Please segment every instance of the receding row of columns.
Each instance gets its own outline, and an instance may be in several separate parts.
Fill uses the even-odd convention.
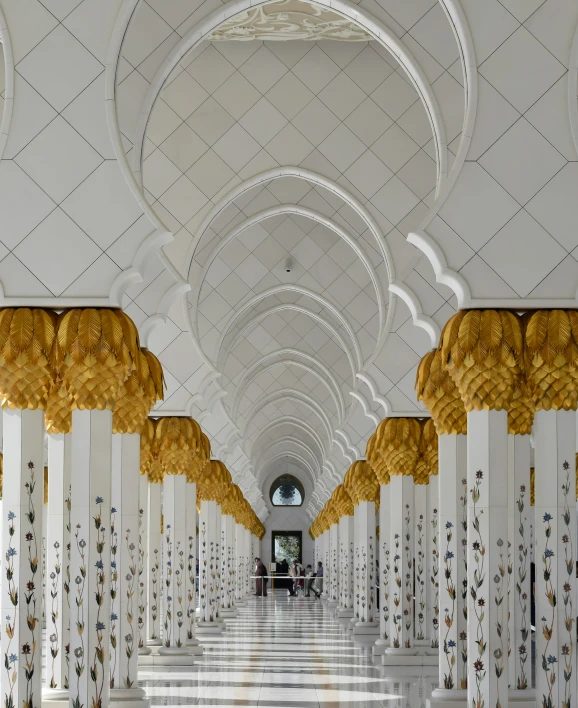
[[[48,310],[0,310],[0,394],[3,410],[3,491],[1,539],[4,559],[1,589],[3,674],[2,683],[6,706],[24,705],[30,708],[42,702],[69,703],[72,708],[100,708],[112,702],[150,703],[138,685],[138,664],[190,664],[201,650],[194,634],[223,625],[221,615],[249,592],[252,545],[264,529],[222,462],[210,460],[210,443],[196,422],[189,418],[147,418],[152,407],[163,395],[162,367],[153,355],[140,347],[135,326],[123,312],[108,310],[72,310],[59,315]],[[48,431],[48,505],[43,509],[44,440]],[[42,672],[43,582],[46,596],[46,671]],[[199,613],[196,618],[197,509],[199,505]],[[43,555],[43,532],[46,537],[46,551]]]

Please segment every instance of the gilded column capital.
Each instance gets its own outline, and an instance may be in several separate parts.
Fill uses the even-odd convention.
[[[205,467],[197,482],[198,485],[197,490],[198,496],[203,501],[215,501],[217,504],[221,504],[227,494],[232,482],[231,476],[225,465],[219,460],[211,460]],[[250,525],[250,517],[244,521],[247,529]],[[248,506],[248,510],[252,511],[250,505],[244,500]]]
[[[241,500],[243,497],[241,490],[236,484],[232,484],[229,488],[227,493],[221,504],[221,510],[223,515],[229,515],[236,517]]]
[[[0,404],[2,408],[26,410],[46,409],[48,396],[53,384],[54,370],[50,355],[55,343],[57,316],[52,310],[21,308],[7,308],[0,310]]]
[[[525,333],[524,342],[524,352],[526,364],[526,379],[535,410],[576,410],[578,403],[578,312],[571,310],[539,310],[524,316]]]
[[[354,512],[354,506],[350,496],[346,490],[343,484],[339,484],[334,491],[333,495],[335,507],[339,517],[340,518],[344,516],[353,516]]]
[[[86,308],[69,310],[59,317],[52,355],[52,360],[61,389],[67,394],[71,410],[83,409],[113,410],[129,375],[137,365],[139,347],[137,330],[131,319],[120,310]]]
[[[113,414],[113,433],[126,434],[140,433],[146,422],[149,413],[157,401],[164,399],[164,377],[162,367],[155,356],[147,350],[139,349],[135,361],[135,366],[129,374],[124,384],[119,398],[116,403]]]
[[[467,414],[460,393],[448,371],[443,365],[441,348],[430,350],[421,360],[417,368],[415,387],[418,399],[424,403],[433,418],[438,434],[467,434]]]
[[[534,415],[534,404],[531,397],[524,373],[520,377],[517,385],[514,391],[508,412],[508,433],[516,435],[529,435],[532,430]]]
[[[158,418],[155,429],[155,444],[159,452],[159,458],[165,474],[186,474],[189,481],[196,481],[195,474],[196,468],[194,461],[201,450],[201,430],[197,422],[188,417],[174,417]]]
[[[369,464],[365,461],[356,461],[351,466],[345,476],[343,484],[346,490],[350,496],[354,505],[364,502],[376,501],[379,494],[379,483],[373,470]]]
[[[419,446],[421,435],[421,422],[415,418],[389,418],[383,420],[378,427],[378,438],[377,445],[389,471],[390,476],[397,475],[408,476],[414,474],[419,455]]]
[[[523,370],[523,338],[520,318],[515,314],[506,310],[471,310],[457,312],[445,325],[441,338],[441,350],[443,364],[449,372],[459,391],[467,411],[476,410],[509,410],[513,396]]]

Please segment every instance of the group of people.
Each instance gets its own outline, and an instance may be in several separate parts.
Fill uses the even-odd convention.
[[[304,597],[311,597],[311,591],[318,600],[323,592],[323,567],[322,562],[318,562],[318,566],[315,572],[310,564],[305,569],[297,558],[290,566],[286,561],[279,564],[279,572],[282,574],[284,569],[287,576],[281,575],[280,578],[287,577],[289,581],[287,588],[290,597],[297,596],[299,589],[303,589]],[[267,597],[267,586],[268,580],[266,567],[260,558],[255,558],[256,595],[260,597]],[[286,571],[283,567],[284,563],[287,567]]]

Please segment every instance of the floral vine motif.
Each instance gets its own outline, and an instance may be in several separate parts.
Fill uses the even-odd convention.
[[[423,530],[424,519],[423,514],[420,514],[416,527],[417,531],[417,553],[416,584],[419,595],[418,604],[419,610],[417,618],[418,622],[417,628],[416,639],[423,640],[425,636],[424,631],[425,589],[424,571],[425,567],[425,554],[423,549],[424,543],[424,535]]]
[[[564,659],[564,699],[562,703],[562,708],[571,708],[572,688],[571,690],[572,662],[575,640],[572,635],[575,618],[575,613],[573,609],[573,597],[574,593],[572,580],[575,576],[575,570],[573,554],[573,540],[570,528],[570,503],[571,477],[570,466],[566,460],[563,464],[563,468],[566,473],[566,477],[562,487],[564,502],[562,520],[564,525],[561,539],[564,547],[566,576],[564,580],[562,597],[564,608],[564,626],[567,633],[567,639],[560,649]]]
[[[159,549],[154,548],[153,551],[154,560],[151,566],[152,603],[151,608],[151,639],[157,639],[156,622],[158,618],[158,586],[159,564]]]
[[[542,703],[543,708],[554,708],[552,696],[553,686],[556,679],[555,664],[557,661],[556,657],[548,653],[550,643],[552,639],[555,619],[557,599],[552,578],[552,560],[554,553],[549,547],[550,539],[552,532],[551,522],[553,517],[549,513],[545,513],[543,517],[544,528],[544,532],[546,540],[544,551],[542,555],[543,575],[545,583],[545,594],[551,609],[551,616],[550,621],[543,615],[541,619],[542,625],[542,632],[546,640],[542,656],[541,667],[545,674],[548,688],[548,696],[543,695]]]
[[[372,535],[369,538],[369,554],[368,577],[369,594],[368,601],[368,621],[372,623],[373,619],[374,598],[375,592],[374,584],[375,564],[375,555]]]
[[[5,708],[14,708],[14,689],[16,684],[18,672],[18,659],[17,654],[13,652],[11,647],[16,628],[17,614],[17,609],[19,602],[18,589],[14,580],[14,558],[17,554],[17,550],[13,544],[16,531],[15,524],[16,515],[10,510],[7,515],[8,521],[8,530],[9,542],[5,558],[6,562],[5,571],[8,584],[7,588],[11,603],[14,609],[14,617],[12,618],[10,614],[6,616],[6,620],[5,633],[9,640],[7,644],[4,660],[4,664],[7,674],[8,692],[5,693]]]
[[[188,560],[187,568],[189,576],[188,591],[187,601],[188,599],[187,618],[188,622],[187,635],[187,639],[193,639],[194,635],[195,613],[195,569],[194,546],[194,538],[191,534],[188,538]]]
[[[382,611],[384,622],[383,640],[389,640],[389,621],[390,617],[389,600],[389,593],[390,553],[386,541],[383,541],[382,546],[384,561],[384,566],[382,570],[383,603]]]
[[[494,663],[495,673],[498,680],[497,685],[497,695],[496,708],[501,708],[500,691],[500,679],[504,670],[504,662],[507,655],[507,646],[505,633],[501,622],[496,620],[496,630],[497,634],[500,639],[500,647],[495,649],[493,653],[495,662]],[[506,566],[504,558],[503,545],[503,541],[500,537],[496,543],[499,549],[499,557],[498,572],[494,577],[495,590],[494,603],[497,611],[496,613],[499,618],[499,609],[503,603],[505,595],[506,583]]]
[[[138,525],[139,530],[138,541],[138,567],[139,589],[138,598],[139,596],[138,613],[138,649],[144,648],[145,638],[144,633],[146,606],[145,582],[146,578],[145,573],[145,553],[143,539],[143,526],[144,510],[139,508]]]
[[[453,524],[448,520],[445,525],[446,531],[446,550],[444,554],[444,570],[447,594],[451,601],[451,611],[447,606],[444,610],[444,619],[446,630],[443,642],[443,649],[447,664],[447,673],[444,673],[444,689],[453,689],[455,685],[453,673],[456,660],[456,641],[453,639],[448,639],[454,623],[454,619],[456,595],[456,589],[453,577],[453,572],[452,561],[454,558],[454,553],[449,550],[453,535]]]
[[[86,558],[86,540],[80,536],[81,528],[81,524],[77,524],[75,534],[75,543],[80,559],[79,575],[75,577],[76,593],[75,601],[76,605],[76,631],[79,638],[79,645],[74,651],[75,660],[74,664],[75,672],[77,679],[76,696],[72,699],[73,708],[82,708],[83,705],[80,700],[80,679],[85,669],[85,655],[84,632],[85,627],[84,608],[84,595],[87,575]]]
[[[50,574],[51,586],[50,590],[51,602],[51,619],[53,630],[49,637],[50,645],[50,654],[52,659],[51,668],[51,678],[49,684],[50,688],[57,688],[58,686],[55,675],[55,663],[60,651],[60,639],[57,622],[59,615],[58,606],[59,584],[59,578],[61,574],[60,550],[60,544],[57,540],[53,545],[55,552],[55,559],[54,568]]]
[[[528,654],[526,645],[529,635],[527,619],[527,603],[528,597],[527,593],[523,592],[523,585],[527,577],[527,572],[528,550],[526,543],[525,528],[525,518],[522,516],[525,508],[525,499],[526,489],[525,485],[521,485],[518,497],[516,504],[520,518],[518,531],[520,538],[520,543],[518,546],[518,563],[516,587],[516,592],[518,604],[520,609],[521,625],[520,633],[522,642],[517,649],[519,671],[516,683],[516,689],[521,690],[528,689],[528,681],[525,666],[528,658]]]
[[[401,587],[402,581],[400,571],[400,563],[401,557],[399,553],[400,545],[400,538],[399,534],[394,534],[394,540],[395,552],[393,561],[394,563],[394,581],[397,589],[395,589],[393,597],[393,602],[395,609],[394,621],[395,635],[393,642],[393,648],[400,648],[401,623],[402,615],[400,614],[401,596]]]
[[[181,541],[178,541],[176,545],[177,567],[175,571],[176,598],[177,606],[176,614],[177,620],[178,633],[175,644],[178,648],[183,646],[181,632],[184,622],[184,594],[183,589],[184,577],[184,552],[181,547]]]
[[[173,602],[171,591],[173,571],[172,564],[173,545],[171,525],[167,523],[165,536],[166,546],[166,576],[165,580],[166,596],[166,609],[164,625],[165,631],[164,643],[165,647],[171,647],[172,631],[172,624]]]
[[[213,622],[215,618],[215,614],[217,607],[217,595],[219,586],[217,576],[218,572],[217,567],[218,563],[218,559],[215,554],[215,542],[211,540],[209,543],[209,577],[210,575],[209,584],[209,621]]]
[[[434,602],[432,608],[432,631],[431,648],[435,649],[439,648],[439,583],[438,579],[439,569],[438,529],[438,510],[434,507],[431,521],[432,529],[432,564],[431,569],[430,582],[434,590]]]
[[[227,571],[226,570],[226,542],[225,531],[223,528],[221,531],[220,560],[220,576],[223,580],[222,587],[222,604],[223,608],[228,608],[228,598],[226,590]]]
[[[201,524],[200,537],[201,558],[200,571],[201,576],[200,581],[199,593],[200,595],[199,599],[201,611],[201,617],[205,620],[205,610],[207,606],[208,573],[206,530],[206,523],[204,520]]]
[[[467,577],[467,569],[468,565],[467,558],[468,551],[467,544],[467,499],[468,495],[467,484],[467,479],[463,478],[461,481],[463,492],[460,498],[462,514],[461,523],[462,536],[461,543],[461,561],[463,566],[462,575],[463,579],[461,585],[462,614],[464,621],[464,627],[467,627],[467,619],[468,615],[467,604],[467,590],[468,586]],[[468,669],[467,662],[468,658],[467,645],[467,631],[462,630],[459,635],[461,660],[461,667],[460,688],[467,691],[468,683]]]
[[[354,612],[356,617],[359,619],[360,617],[360,599],[361,595],[360,582],[360,554],[359,547],[356,545],[355,550],[355,605]]]
[[[405,577],[405,588],[406,608],[402,611],[405,618],[406,638],[404,642],[404,648],[411,648],[412,611],[413,599],[413,554],[411,546],[411,535],[410,531],[411,519],[410,507],[406,503],[405,530],[405,540],[406,544],[404,548],[405,552],[407,571]]]
[[[473,706],[482,708],[484,704],[481,685],[486,675],[483,659],[487,648],[487,641],[485,637],[483,624],[485,600],[480,590],[485,582],[485,556],[486,550],[480,530],[480,516],[482,512],[478,511],[477,506],[480,496],[480,490],[483,478],[483,472],[479,469],[475,474],[475,482],[471,492],[471,496],[473,504],[472,512],[473,544],[475,568],[473,575],[473,582],[470,587],[470,595],[474,602],[476,621],[475,631],[478,656],[473,664],[476,684]]]
[[[69,485],[68,495],[65,501],[65,506],[67,513],[67,520],[66,527],[68,543],[66,547],[67,557],[67,563],[65,571],[65,578],[63,583],[64,599],[69,612],[70,619],[70,583],[71,577],[70,573],[71,551],[70,535],[71,533],[71,485]],[[63,685],[63,689],[69,689],[70,646],[70,641],[65,646],[66,674]],[[70,620],[65,630],[65,636],[70,639]]]
[[[129,630],[125,637],[125,654],[127,658],[127,675],[124,680],[124,688],[132,688],[134,684],[134,678],[131,677],[130,672],[131,663],[130,660],[134,653],[135,635],[133,624],[134,618],[133,607],[135,591],[135,586],[137,574],[137,563],[135,555],[136,546],[131,539],[131,530],[127,529],[125,535],[125,543],[129,560],[128,569],[125,579],[127,584],[126,595],[127,600],[126,611],[126,618]]]
[[[111,507],[111,514],[110,538],[111,550],[111,588],[110,592],[111,600],[111,606],[113,606],[118,594],[118,572],[116,559],[118,548],[118,533],[116,530],[116,515],[117,511],[115,507]],[[110,629],[110,643],[112,650],[110,657],[110,664],[109,668],[110,676],[109,680],[110,688],[115,688],[115,677],[117,662],[117,635],[116,633],[118,617],[116,613],[112,612],[110,618],[111,622]]]
[[[360,621],[366,621],[366,606],[367,602],[366,589],[368,586],[366,582],[367,576],[367,553],[365,548],[361,547],[360,552],[360,560],[361,564],[360,571],[360,594],[359,598],[360,614]]]
[[[31,574],[30,579],[26,584],[26,591],[24,595],[26,606],[26,617],[27,627],[30,633],[30,640],[22,645],[21,652],[24,657],[24,670],[26,682],[25,698],[23,702],[23,708],[33,708],[34,702],[32,687],[32,680],[35,669],[34,661],[37,645],[36,629],[38,621],[36,614],[37,608],[35,577],[38,570],[38,544],[34,526],[36,515],[33,499],[33,495],[36,484],[35,480],[34,463],[30,460],[27,465],[31,477],[25,484],[28,507],[24,515],[29,525],[30,530],[25,534],[28,552],[28,560]]]
[[[95,626],[96,630],[96,642],[93,662],[90,672],[91,679],[95,685],[95,695],[92,700],[92,708],[102,708],[105,678],[104,671],[104,659],[105,655],[104,636],[105,625],[101,616],[105,595],[105,584],[106,578],[104,568],[105,528],[102,524],[102,505],[104,501],[102,497],[96,497],[96,504],[99,508],[94,518],[96,532],[96,550],[97,560],[95,564],[96,570],[96,584],[95,599],[98,607]]]

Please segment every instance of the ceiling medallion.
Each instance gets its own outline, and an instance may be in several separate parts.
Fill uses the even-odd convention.
[[[347,41],[369,41],[373,38],[356,24],[333,11],[313,3],[296,0],[282,0],[277,2],[251,8],[234,16],[220,26],[207,38],[211,41],[234,40],[308,40],[313,41],[323,39]]]

